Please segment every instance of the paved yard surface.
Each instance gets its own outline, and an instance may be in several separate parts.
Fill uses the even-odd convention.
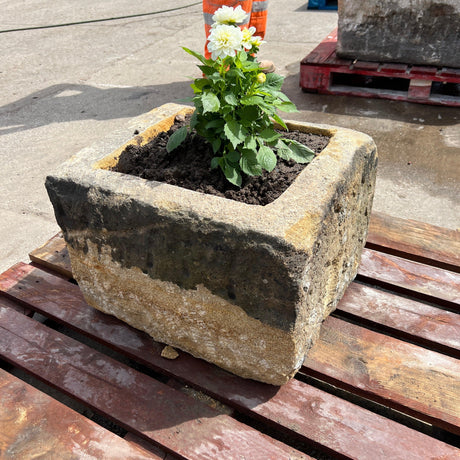
[[[181,50],[181,45],[200,51],[204,38],[201,3],[188,0],[154,0],[139,2],[117,0],[101,2],[64,0],[58,3],[45,0],[7,2],[0,0],[1,19],[0,28],[0,194],[0,273],[17,261],[28,259],[28,252],[44,242],[58,231],[44,185],[45,176],[58,164],[89,144],[122,125],[129,119],[164,103],[176,101],[191,94],[188,77],[199,75],[194,59]],[[373,136],[379,148],[380,162],[374,208],[379,211],[454,229],[460,227],[460,109],[380,100],[306,94],[299,89],[299,63],[337,24],[337,13],[332,11],[308,11],[306,0],[274,1],[270,3],[267,41],[259,57],[272,59],[286,79],[285,91],[298,106],[299,111],[288,118],[340,125],[363,131]],[[159,13],[150,15],[100,22],[8,32],[8,30],[55,25],[134,15],[143,13]]]

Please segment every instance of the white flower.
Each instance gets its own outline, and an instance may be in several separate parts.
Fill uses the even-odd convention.
[[[221,24],[211,30],[211,32],[208,38],[208,49],[211,53],[212,60],[215,60],[220,57],[224,58],[227,56],[235,56],[237,52],[242,49],[242,44],[243,34],[239,27],[229,25]]]
[[[264,43],[264,42],[260,36],[254,36],[253,34],[255,33],[256,29],[255,27],[252,27],[248,28],[244,28],[242,31],[243,35],[242,44],[243,48],[248,51],[255,47],[259,48],[262,43]]]
[[[253,36],[251,42],[252,46],[258,48],[264,43],[266,43],[263,39],[262,41],[262,37],[258,36]]]
[[[225,6],[223,6],[216,11],[212,18],[214,22],[213,27],[221,24],[232,25],[244,23],[247,18],[248,14],[242,8],[240,4],[236,8]]]
[[[243,36],[242,41],[242,45],[246,50],[250,50],[252,48],[253,44],[252,45],[253,34],[255,33],[256,29],[255,27],[251,27],[249,28],[244,28],[242,31]]]

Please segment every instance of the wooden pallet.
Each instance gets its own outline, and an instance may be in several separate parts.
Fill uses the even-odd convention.
[[[339,58],[336,54],[337,42],[337,29],[335,29],[308,55],[301,61],[300,78],[300,85],[304,91],[323,94],[344,95],[387,99],[428,104],[451,106],[460,106],[460,69],[448,68],[439,68],[432,66],[419,66],[396,63],[382,63]]]
[[[280,388],[240,378],[182,352],[175,361],[161,358],[162,345],[123,323],[88,306],[72,276],[65,244],[60,234],[31,254],[32,264],[18,263],[0,276],[0,424],[0,458],[30,458],[38,452],[45,458],[116,458],[259,459],[330,458],[453,459],[460,455],[460,233],[374,213],[357,280],[351,284],[335,313],[324,322],[318,343],[313,347],[296,378]],[[33,386],[46,385],[39,390],[17,378],[25,375],[31,375]],[[82,408],[78,413],[69,408],[68,397]],[[56,390],[52,397],[41,391]]]

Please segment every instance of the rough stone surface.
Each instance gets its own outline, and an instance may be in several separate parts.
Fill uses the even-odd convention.
[[[179,353],[172,347],[168,345],[166,346],[165,346],[161,353],[161,357],[172,360],[176,359],[179,357]]]
[[[311,131],[332,136],[328,146],[278,199],[266,206],[254,206],[106,170],[132,135],[132,131],[118,132],[97,144],[82,151],[47,178],[47,189],[68,245],[73,272],[89,304],[115,316],[148,333],[156,340],[203,358],[239,375],[277,385],[283,384],[294,375],[318,334],[321,323],[334,308],[355,275],[366,237],[375,181],[377,157],[374,143],[368,136],[354,131],[322,125],[291,124],[291,128]],[[169,103],[135,120],[134,125],[149,129],[141,134],[144,140],[172,124],[177,111],[191,109]]]
[[[452,67],[460,67],[460,0],[339,0],[338,39],[337,54],[342,57],[365,60]]]

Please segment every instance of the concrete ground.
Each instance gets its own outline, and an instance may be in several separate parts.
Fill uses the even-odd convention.
[[[164,103],[176,101],[191,94],[188,77],[200,75],[193,58],[181,50],[181,45],[201,51],[204,38],[201,3],[190,0],[151,0],[140,2],[117,0],[100,2],[63,0],[57,3],[46,0],[0,0],[1,19],[0,26],[0,166],[0,273],[16,262],[28,259],[28,253],[59,231],[43,184],[47,173],[76,152],[113,130],[119,128],[129,119]],[[303,93],[299,88],[299,63],[337,24],[337,12],[307,10],[307,0],[271,1],[269,7],[268,35],[259,57],[275,61],[279,72],[286,77],[284,90],[298,106],[299,113],[288,115],[290,119],[332,124],[360,130],[373,136],[379,149],[380,160],[374,209],[401,217],[414,219],[454,229],[460,228],[460,109],[353,97],[322,96]],[[9,32],[5,30],[77,22],[161,11],[153,15],[76,25]]]

